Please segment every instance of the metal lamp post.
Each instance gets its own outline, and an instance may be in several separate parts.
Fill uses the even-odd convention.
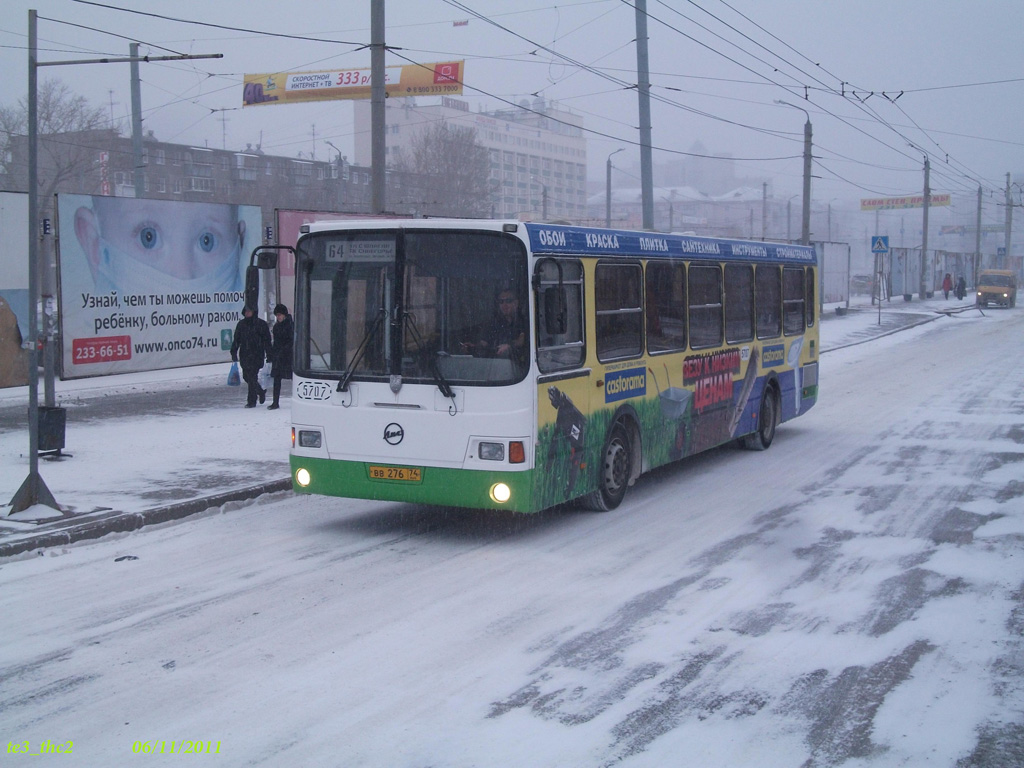
[[[802,222],[801,242],[804,246],[809,244],[810,224],[811,167],[812,151],[812,126],[808,112],[803,108],[782,100],[776,100],[776,103],[798,109],[805,113],[806,119],[804,130],[803,169],[803,199]]]
[[[623,148],[619,148],[608,155],[606,163],[606,228],[611,228],[611,175],[612,167],[611,158],[616,154],[625,150]]]

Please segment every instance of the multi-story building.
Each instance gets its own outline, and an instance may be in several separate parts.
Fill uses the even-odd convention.
[[[271,155],[249,145],[240,151],[176,144],[157,140],[151,132],[144,137],[141,173],[136,169],[131,139],[109,129],[39,137],[39,177],[50,187],[44,190],[44,208],[51,193],[79,193],[132,197],[141,182],[144,198],[260,205],[267,223],[273,220],[274,209],[300,209],[360,213],[369,213],[371,204],[371,168],[352,164],[340,155],[331,160]],[[418,191],[431,181],[412,174],[388,173],[386,197],[387,211],[400,214],[440,214],[453,212],[424,210],[419,202],[425,196]],[[0,176],[0,190],[27,191],[27,138],[14,136]]]
[[[443,96],[426,104],[423,99],[404,98],[387,100],[385,114],[387,163],[389,168],[398,167],[403,155],[410,153],[418,133],[426,127],[439,122],[475,129],[477,141],[487,149],[490,157],[491,216],[510,217],[581,220],[586,217],[586,147],[582,118],[552,102],[540,98],[522,101],[519,107],[490,112],[471,112],[467,101]],[[358,101],[354,103],[355,125],[355,158],[357,163],[369,166],[371,157],[371,110],[369,102]]]

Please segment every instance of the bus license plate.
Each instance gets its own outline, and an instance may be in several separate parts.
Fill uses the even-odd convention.
[[[372,465],[369,468],[369,475],[371,480],[394,481],[421,482],[422,478],[422,470],[419,468]]]

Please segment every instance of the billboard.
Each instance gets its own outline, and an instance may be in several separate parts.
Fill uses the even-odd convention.
[[[28,351],[22,348],[23,340],[29,337],[28,318],[29,303],[28,280],[28,256],[29,240],[28,195],[23,193],[0,192],[0,240],[3,244],[0,254],[0,387],[23,386],[28,384]]]
[[[861,211],[888,210],[897,209],[924,208],[924,194],[889,198],[875,198],[861,199]],[[929,199],[930,207],[951,205],[951,194],[930,194]]]
[[[82,195],[58,195],[58,272],[62,378],[77,378],[224,362],[229,359],[232,336],[244,300],[244,272],[251,250],[259,244],[262,224],[260,207]]]
[[[369,99],[371,95],[371,83],[370,68],[282,73],[245,74],[243,86],[243,106],[349,99]],[[459,61],[385,67],[385,92],[388,97],[446,95],[460,95],[463,91],[462,83],[464,62]]]

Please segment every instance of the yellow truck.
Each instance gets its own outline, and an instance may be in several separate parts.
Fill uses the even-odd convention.
[[[987,307],[990,303],[1014,308],[1016,302],[1017,282],[1016,274],[1012,271],[991,269],[981,271],[976,288],[977,293],[976,304],[981,307]]]

